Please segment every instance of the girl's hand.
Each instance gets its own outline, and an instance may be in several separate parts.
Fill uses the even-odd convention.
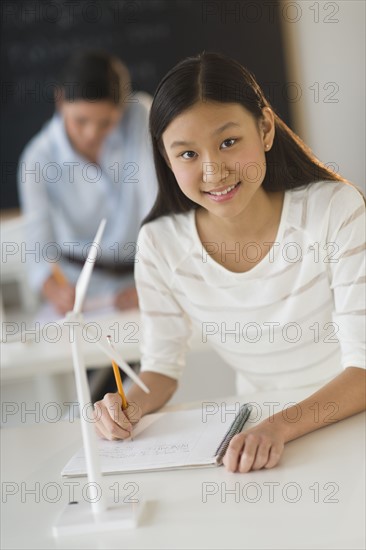
[[[251,470],[258,470],[262,468],[273,468],[279,461],[284,449],[285,439],[282,430],[274,425],[263,422],[257,426],[236,435],[232,438],[223,460],[223,463],[228,471],[235,472],[245,473]]]
[[[98,435],[104,439],[113,440],[125,439],[131,436],[133,427],[140,419],[142,415],[141,408],[135,403],[130,403],[126,409],[122,411],[122,401],[119,393],[107,393],[102,400],[95,403],[94,408],[95,429]]]

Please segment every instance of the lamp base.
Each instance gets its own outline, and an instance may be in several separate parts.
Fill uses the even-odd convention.
[[[107,507],[106,511],[99,514],[94,514],[92,510],[91,504],[85,501],[78,502],[70,502],[60,515],[56,523],[53,527],[53,535],[56,537],[86,533],[88,534],[116,530],[120,530],[136,528],[143,508],[143,502],[125,503],[112,503]]]

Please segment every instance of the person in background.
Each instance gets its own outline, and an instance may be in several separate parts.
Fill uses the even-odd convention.
[[[56,94],[56,110],[53,116],[27,145],[20,158],[18,170],[18,183],[21,207],[25,220],[27,249],[36,253],[27,255],[27,267],[31,288],[52,304],[61,315],[73,307],[76,282],[101,219],[105,216],[107,223],[87,296],[107,298],[119,309],[137,307],[138,301],[133,279],[133,272],[137,237],[140,224],[153,205],[157,190],[157,184],[148,129],[148,120],[151,97],[145,92],[133,93],[128,69],[119,59],[104,52],[88,51],[72,56],[61,73]]]

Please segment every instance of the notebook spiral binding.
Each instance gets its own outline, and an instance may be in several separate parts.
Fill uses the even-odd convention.
[[[232,438],[241,431],[249,417],[252,409],[249,404],[243,404],[240,408],[238,413],[229,428],[215,452],[214,457],[216,457],[216,462],[218,465],[222,464],[222,460],[224,456]]]

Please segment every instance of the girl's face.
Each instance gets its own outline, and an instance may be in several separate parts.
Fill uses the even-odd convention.
[[[97,154],[106,136],[111,132],[118,122],[121,116],[121,109],[111,102],[102,100],[94,102],[80,100],[75,101],[63,101],[60,106],[60,110],[63,116],[65,123],[65,127],[69,138],[75,149],[86,156]]]
[[[223,218],[234,218],[240,214],[260,187],[265,177],[266,167],[265,151],[269,151],[274,139],[274,113],[268,108],[263,109],[263,119],[258,126],[254,117],[241,104],[213,102],[198,102],[174,119],[168,126],[162,136],[167,161],[183,193],[193,201],[211,213]]]

